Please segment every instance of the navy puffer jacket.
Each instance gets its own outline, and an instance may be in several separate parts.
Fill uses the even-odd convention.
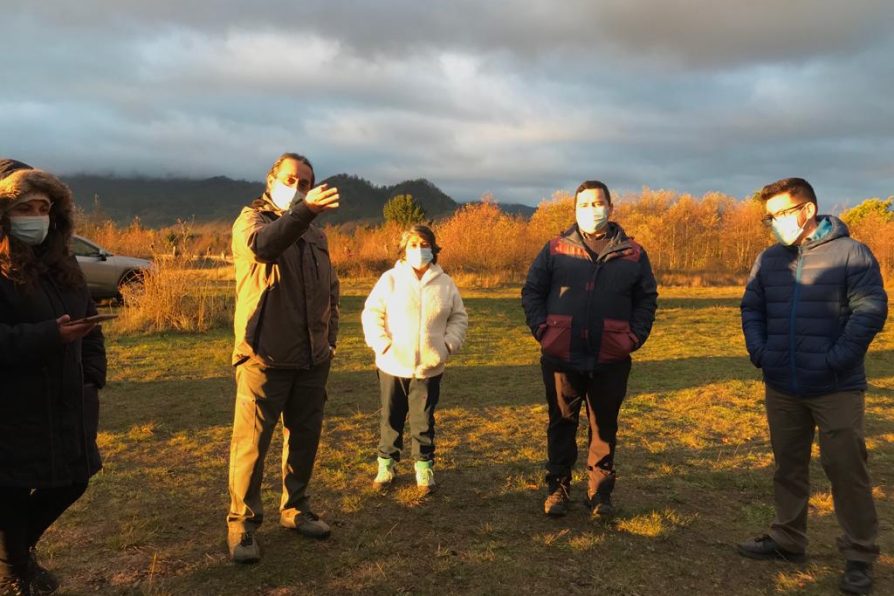
[[[741,305],[743,331],[751,361],[762,370],[765,383],[778,391],[800,396],[809,397],[847,390],[865,390],[867,385],[864,367],[864,356],[872,339],[882,329],[887,316],[887,299],[877,261],[865,245],[851,238],[845,223],[833,216],[820,216],[819,229],[826,233],[799,246],[772,245],[759,255],[752,270]]]

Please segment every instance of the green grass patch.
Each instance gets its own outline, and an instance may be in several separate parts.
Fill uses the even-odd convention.
[[[815,488],[810,513],[811,560],[801,566],[743,560],[735,554],[734,543],[763,532],[772,518],[772,468],[759,373],[746,358],[739,323],[740,288],[663,289],[652,339],[635,356],[628,397],[622,410],[618,452],[617,516],[611,523],[591,518],[583,505],[586,426],[579,430],[580,459],[573,481],[571,514],[557,521],[543,516],[546,411],[535,343],[525,326],[517,287],[463,291],[471,322],[467,346],[447,367],[437,418],[437,493],[422,501],[416,495],[410,458],[398,464],[397,484],[383,495],[373,490],[379,407],[372,352],[363,343],[359,315],[372,280],[343,282],[341,335],[330,383],[325,426],[311,490],[315,508],[334,528],[330,541],[306,540],[277,526],[281,435],[276,436],[267,461],[263,495],[267,520],[259,532],[264,557],[259,565],[237,568],[226,559],[227,466],[234,392],[231,330],[223,328],[204,333],[122,334],[106,326],[111,380],[103,392],[100,443],[106,465],[83,498],[47,534],[44,550],[49,566],[60,574],[66,593],[186,594],[491,593],[723,594],[834,593],[842,562],[836,551],[837,524],[829,508],[829,487],[817,461],[811,470]],[[882,553],[894,551],[894,506],[894,328],[891,324],[874,344],[866,365],[872,381],[867,397],[866,426],[882,531]],[[894,593],[894,559],[884,555],[876,572],[876,593]]]

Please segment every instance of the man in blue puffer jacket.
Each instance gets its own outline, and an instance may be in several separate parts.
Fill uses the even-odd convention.
[[[589,426],[588,443],[588,504],[594,514],[606,516],[613,513],[611,495],[615,481],[614,458],[619,410],[625,396],[631,365],[630,354],[642,346],[650,334],[657,306],[657,285],[646,252],[614,222],[608,221],[612,211],[611,196],[605,183],[588,180],[579,186],[575,195],[576,224],[546,244],[531,266],[521,295],[527,323],[541,347],[541,366],[549,412],[547,477],[548,495],[543,508],[548,516],[561,516],[567,512],[572,469],[577,459],[576,433],[582,403],[586,402]]]
[[[741,555],[762,559],[803,560],[807,544],[806,528],[809,493],[808,469],[815,430],[818,426],[822,465],[832,484],[834,506],[843,534],[837,544],[848,562],[840,587],[850,593],[865,593],[871,585],[871,564],[878,555],[878,524],[872,495],[863,430],[864,395],[867,385],[863,359],[871,341],[882,328],[887,315],[887,299],[877,261],[866,246],[850,237],[846,225],[835,216],[818,215],[814,189],[802,178],[786,178],[762,188],[760,196],[778,243],[761,252],[752,270],[741,305],[743,331],[751,361],[763,371],[770,436],[776,464],[774,487],[776,517],[767,534],[738,545]]]

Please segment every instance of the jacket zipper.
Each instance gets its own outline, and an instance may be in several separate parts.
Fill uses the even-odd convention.
[[[258,319],[255,329],[255,335],[252,342],[252,350],[255,355],[258,355],[258,350],[260,341],[262,325],[263,323],[266,304],[270,289],[269,285],[264,291],[261,298]]]
[[[798,246],[798,259],[796,267],[792,301],[792,307],[790,317],[790,338],[790,365],[792,377],[792,391],[796,396],[798,392],[798,382],[796,368],[796,336],[795,331],[797,309],[800,293],[800,283],[803,266],[803,248]]]
[[[593,364],[594,368],[598,361],[598,352],[593,348],[592,339],[590,333],[591,301],[595,291],[597,278],[603,264],[607,255],[622,250],[629,247],[629,242],[625,240],[614,247],[606,246],[612,250],[604,251],[597,255],[595,260],[590,257],[591,252],[584,242],[585,251],[593,264],[594,268],[590,278],[591,290],[587,292],[587,300],[585,313],[585,318],[586,344],[590,353],[595,354]],[[570,348],[569,350],[569,360],[570,358]]]
[[[312,244],[308,243],[308,247],[310,251],[311,256],[314,263],[314,268],[317,280],[321,279],[320,278],[320,269],[318,261]]]
[[[314,354],[314,346],[313,339],[310,327],[310,323],[308,303],[310,293],[305,283],[305,287],[303,304],[305,325],[306,329],[309,348],[308,352],[309,356],[309,369],[315,365]],[[304,281],[304,257],[306,242],[301,238],[297,241],[298,245],[300,258],[300,270],[303,283]]]
[[[416,356],[413,377],[415,378],[419,366],[421,366],[421,349],[423,329],[423,279],[414,279],[418,285],[418,302],[419,306],[418,313],[418,329],[416,341]],[[416,277],[415,271],[411,271],[414,278]]]

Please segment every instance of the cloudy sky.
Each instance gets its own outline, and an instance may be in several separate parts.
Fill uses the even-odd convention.
[[[842,204],[894,193],[894,5],[888,0],[600,0],[508,0],[423,2],[418,0],[277,0],[249,2],[242,0],[62,0],[4,3],[1,21],[0,152],[60,173],[75,172],[234,177],[259,181],[274,158],[285,150],[303,152],[313,160],[319,177],[346,171],[385,185],[416,177],[428,178],[458,200],[472,200],[489,191],[500,201],[533,204],[586,178],[601,178],[618,192],[633,192],[645,186],[697,193],[715,190],[742,197],[780,176],[802,176],[813,182],[823,203]]]

